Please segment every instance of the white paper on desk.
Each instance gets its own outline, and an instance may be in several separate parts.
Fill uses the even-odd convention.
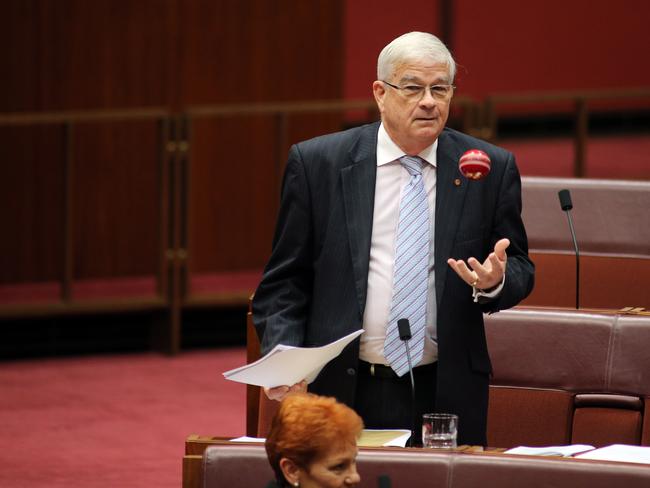
[[[357,443],[358,446],[363,447],[405,447],[407,442],[411,436],[411,431],[402,429],[363,429],[362,433]]]
[[[362,328],[325,346],[308,348],[278,345],[265,356],[252,363],[223,373],[226,379],[252,385],[270,388],[285,385],[292,385],[305,379],[309,383],[313,382],[324,366],[330,361],[339,355],[344,348],[353,340],[364,332]]]
[[[260,443],[264,443],[266,439],[264,438],[251,437],[247,436],[244,436],[236,438],[230,439],[230,442],[249,442]]]
[[[572,445],[551,446],[541,447],[535,447],[521,446],[504,451],[507,454],[533,455],[544,456],[561,456],[568,457],[578,453],[580,453],[594,449],[595,446],[578,444]]]
[[[650,464],[650,447],[643,446],[616,444],[608,446],[590,451],[576,456],[577,458],[586,459],[613,461]]]

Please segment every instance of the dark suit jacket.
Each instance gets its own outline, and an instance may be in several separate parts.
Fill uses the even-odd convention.
[[[514,306],[531,292],[534,279],[534,266],[527,255],[527,238],[521,218],[520,177],[512,154],[500,148],[450,129],[444,129],[438,142],[435,223],[435,298],[437,302],[437,329],[439,350],[436,410],[459,414],[459,443],[485,444],[489,375],[491,368],[483,324],[483,312],[493,312]],[[278,343],[305,346],[321,346],[361,328],[366,298],[376,175],[376,148],[379,123],[375,123],[303,142],[291,147],[284,178],[280,210],[271,256],[253,302],[254,321],[265,353]],[[447,264],[447,258],[466,259],[473,256],[482,262],[493,249],[495,242],[504,237],[510,238],[504,290],[495,300],[480,304],[473,302],[471,289]],[[309,390],[333,396],[350,406],[354,405],[359,341],[355,340],[338,358],[327,365]],[[458,160],[465,151],[475,148],[485,151],[492,160],[492,171],[483,181],[468,181],[458,171]]]

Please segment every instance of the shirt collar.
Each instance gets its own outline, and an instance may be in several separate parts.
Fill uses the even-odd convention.
[[[381,166],[397,160],[406,154],[399,148],[399,147],[390,137],[384,127],[383,123],[381,123],[378,131],[377,154],[377,165]],[[438,138],[433,143],[418,154],[423,160],[435,168],[437,163],[436,150],[437,152]]]

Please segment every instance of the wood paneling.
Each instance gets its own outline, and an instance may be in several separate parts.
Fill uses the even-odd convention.
[[[9,9],[3,30],[7,27],[6,40],[0,44],[3,59],[9,60],[11,77],[1,77],[0,91],[11,96],[0,98],[0,111],[62,110],[157,105],[166,103],[170,93],[169,66],[174,60],[169,57],[177,42],[172,19],[178,0],[147,0],[129,1],[95,0],[91,2],[83,0],[8,0],[2,6]]]
[[[645,278],[650,270],[650,260],[642,257],[630,257],[610,255],[580,255],[580,308],[598,308],[619,309],[625,307],[641,307],[650,308],[650,296],[644,283]],[[575,255],[547,252],[543,253],[531,251],[531,257],[536,266],[535,277],[535,286],[528,298],[523,301],[521,305],[574,308],[576,292]]]
[[[258,102],[341,98],[342,40],[342,0],[305,2],[301,0],[141,0],[134,2],[107,0],[10,0],[5,3],[6,27],[0,35],[0,51],[8,62],[11,76],[0,78],[0,92],[10,95],[0,99],[0,112],[70,110],[164,106],[177,111],[191,104]],[[160,254],[158,230],[159,203],[156,138],[152,125],[126,122],[113,124],[83,124],[74,128],[72,192],[73,279],[147,275],[156,271]],[[261,267],[268,254],[278,200],[280,152],[274,137],[278,128],[273,116],[224,118],[198,125],[193,143],[188,201],[190,229],[190,262],[195,270],[216,271]],[[3,147],[3,161],[31,161],[12,171],[3,182],[7,203],[26,199],[19,212],[4,210],[7,233],[15,237],[4,241],[7,254],[18,258],[1,272],[5,281],[61,278],[63,210],[62,142],[25,141],[14,135],[24,129],[0,128],[1,137],[14,144]],[[317,119],[290,129],[314,135],[324,128]],[[326,123],[327,129],[339,129],[338,124]],[[53,172],[60,179],[51,183]]]
[[[62,126],[37,126],[33,127],[3,127],[0,131],[0,221],[2,225],[0,244],[0,283],[10,283],[50,281],[62,278],[64,201],[63,147],[64,143]]]
[[[159,139],[158,128],[155,122],[88,123],[77,126],[74,133],[73,206],[74,278],[91,278],[121,276],[135,276],[156,274],[158,269],[160,212],[159,171]]]
[[[277,191],[278,185],[277,166],[274,144],[274,121],[272,116],[247,116],[227,119],[199,120],[194,122],[192,131],[189,200],[189,249],[190,271],[197,272],[261,268],[268,254],[279,196]],[[240,140],[245,135],[249,142],[232,145],[232,141]]]
[[[497,2],[479,2],[472,0],[454,0],[454,44],[456,59],[467,68],[459,70],[457,83],[464,93],[480,98],[488,94],[515,92],[529,92],[641,87],[650,84],[650,69],[645,61],[648,51],[647,20],[650,15],[650,3],[644,0],[628,0],[623,8],[614,9],[608,0],[547,0],[543,3],[508,0]]]
[[[307,2],[300,0],[282,0],[270,2],[266,0],[196,0],[183,3],[178,21],[181,40],[179,50],[179,101],[184,104],[276,101],[336,98],[341,96],[341,74],[343,63],[341,30],[342,0],[315,0]]]
[[[179,66],[178,105],[269,102],[341,98],[342,41],[341,36],[341,2],[288,0],[276,2],[249,0],[244,2],[226,1],[196,1],[185,4],[178,24],[182,40],[179,50]],[[189,220],[189,269],[191,273],[260,269],[268,258],[279,199],[280,180],[289,144],[304,138],[340,129],[340,116],[292,116],[282,121],[273,113],[198,118],[193,121],[190,153]],[[281,142],[276,142],[276,135],[282,132],[286,128]]]

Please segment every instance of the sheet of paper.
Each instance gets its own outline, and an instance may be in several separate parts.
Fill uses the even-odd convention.
[[[650,464],[650,447],[631,445],[615,444],[590,451],[576,456],[578,458],[585,459],[602,460]]]
[[[580,453],[594,449],[594,446],[588,445],[577,444],[573,445],[550,446],[542,447],[533,447],[521,446],[507,450],[505,453],[510,454],[532,455],[545,456],[559,456],[568,457]]]
[[[315,379],[325,365],[340,354],[347,345],[365,331],[360,329],[325,346],[307,348],[279,345],[263,357],[252,363],[223,373],[224,377],[229,380],[269,388],[285,385],[292,385],[306,379],[309,384]]]
[[[365,447],[405,447],[407,442],[411,435],[411,431],[400,429],[390,430],[364,429],[360,438],[357,443],[358,446]]]
[[[361,447],[386,447],[390,446],[397,447],[405,447],[407,442],[411,435],[411,431],[402,429],[388,430],[364,429],[357,443]],[[260,438],[245,436],[230,439],[231,442],[252,442],[261,443],[265,442],[265,438]]]
[[[265,438],[250,437],[248,436],[241,436],[243,437],[233,438],[235,439],[230,439],[230,442],[248,442],[263,443],[265,442]]]

